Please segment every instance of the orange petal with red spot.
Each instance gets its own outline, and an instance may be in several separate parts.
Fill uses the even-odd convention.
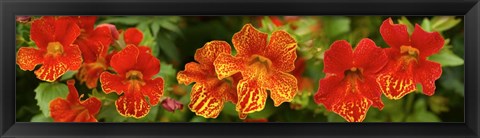
[[[262,110],[264,109],[267,96],[267,93],[265,89],[261,87],[261,84],[256,80],[248,79],[244,79],[239,82],[237,86],[238,100],[237,104],[236,105],[236,109],[239,113],[241,119],[245,119],[247,114]]]
[[[133,45],[127,45],[125,48],[116,54],[111,57],[110,63],[111,67],[119,74],[124,74],[128,71],[135,67],[136,63],[137,63],[137,59],[139,55],[139,51],[137,47]]]
[[[124,36],[124,40],[127,45],[129,44],[138,45],[139,45],[143,38],[143,33],[139,30],[135,28],[130,28],[126,30]]]
[[[201,48],[197,49],[194,57],[196,61],[200,62],[199,63],[209,67],[213,69],[213,64],[216,58],[222,53],[230,54],[231,52],[231,48],[229,44],[227,42],[223,41],[212,41],[207,43]]]
[[[66,73],[68,69],[68,65],[58,60],[60,60],[61,59],[53,58],[46,58],[43,64],[39,69],[35,71],[35,73],[38,79],[50,82],[53,82],[65,73]]]
[[[254,28],[251,24],[245,24],[241,30],[233,35],[232,42],[237,52],[237,55],[246,55],[251,56],[251,55],[263,53],[264,51],[267,47],[267,39],[268,35],[265,33],[263,33]]]
[[[194,62],[190,62],[185,65],[185,70],[183,71],[179,71],[179,73],[177,75],[177,79],[180,84],[184,84],[189,85],[190,83],[197,82],[202,82],[206,80],[206,76],[210,75],[208,74],[209,72],[203,69],[202,70],[202,65]],[[215,73],[214,71],[213,73]]]
[[[146,85],[144,85],[141,89],[143,95],[148,96],[150,104],[153,105],[159,104],[158,103],[163,94],[164,90],[164,80],[161,78],[156,78],[152,80],[145,80]]]
[[[340,100],[343,101],[333,106],[333,111],[341,116],[349,122],[362,122],[365,118],[368,110],[372,104],[372,102],[366,98],[363,97],[355,94]]]
[[[295,40],[291,35],[284,31],[274,31],[270,37],[270,41],[265,52],[266,57],[272,62],[272,65],[276,70],[284,72],[289,72],[295,69],[294,63],[297,56],[296,52],[297,44]]]
[[[150,109],[150,105],[146,102],[145,97],[140,94],[140,92],[130,91],[132,92],[125,92],[125,94],[117,99],[115,103],[117,110],[122,116],[129,117],[140,118],[144,117],[149,113]]]
[[[436,88],[435,84],[435,80],[439,79],[442,73],[442,71],[441,64],[434,62],[426,60],[420,61],[420,64],[417,66],[415,74],[415,82],[420,82],[422,86],[423,92],[425,94],[429,96],[433,95],[435,92],[435,88]]]
[[[287,73],[281,72],[276,72],[271,74],[264,80],[264,84],[266,84],[266,88],[270,91],[270,95],[273,101],[275,106],[278,106],[284,102],[288,102],[292,101],[298,90],[297,81],[297,79],[292,75]]]
[[[344,71],[349,69],[354,66],[353,65],[352,60],[353,62],[353,51],[351,46],[347,41],[343,40],[338,40],[340,41],[335,41],[331,46],[329,50],[325,51],[324,58],[324,72],[327,73],[333,73],[339,75],[343,75]]]
[[[444,40],[442,36],[437,32],[433,32],[431,33],[424,31],[417,23],[411,37],[412,45],[413,47],[417,48],[420,52],[420,56],[424,58],[436,53],[438,53],[440,50],[444,45]]]
[[[221,53],[217,58],[214,63],[215,69],[216,74],[217,72],[218,79],[223,79],[233,75],[245,69],[245,63],[246,63],[248,58],[239,56],[234,57],[229,54]]]
[[[410,37],[407,31],[407,29],[406,25],[400,24],[393,24],[393,22],[391,18],[389,18],[385,20],[380,27],[380,33],[382,36],[385,42],[391,47],[399,49],[402,45],[410,45]]]
[[[100,76],[101,87],[106,94],[112,93],[110,92],[115,92],[119,95],[123,93],[124,93],[127,88],[127,87],[123,82],[125,78],[122,77],[117,75],[112,74],[108,72],[103,72]]]
[[[33,48],[21,47],[17,53],[17,59],[16,61],[20,68],[20,69],[24,70],[28,70],[30,71],[34,70],[35,66],[39,64],[42,64],[44,59],[43,58],[44,53],[37,49]]]
[[[40,49],[44,49],[46,50],[48,43],[57,41],[56,40],[55,37],[55,17],[51,16],[43,16],[43,17],[34,21],[33,22],[30,31],[30,36],[31,38]]]
[[[199,83],[196,83],[192,88],[192,89],[189,107],[191,111],[196,113],[196,115],[202,116],[206,118],[216,118],[219,114],[223,108],[224,104],[224,100],[221,94],[226,91],[221,89],[214,90],[217,88],[212,88],[212,86],[207,85]]]

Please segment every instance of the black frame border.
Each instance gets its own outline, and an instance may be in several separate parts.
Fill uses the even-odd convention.
[[[150,137],[154,136],[173,137],[221,137],[230,136],[234,137],[257,136],[294,137],[317,137],[321,136],[334,137],[412,137],[480,137],[479,82],[480,40],[480,7],[479,0],[365,0],[361,1],[349,0],[275,0],[233,0],[229,1],[217,0],[205,0],[201,1],[189,0],[89,0],[0,0],[0,53],[0,137],[29,137],[33,136],[50,137],[82,136],[97,137],[113,136],[118,137]],[[15,80],[15,53],[15,15],[464,15],[465,25],[465,123],[460,123],[27,123],[15,122]]]

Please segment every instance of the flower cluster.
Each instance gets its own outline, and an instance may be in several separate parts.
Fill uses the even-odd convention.
[[[423,86],[423,93],[430,96],[434,94],[435,90],[435,86],[434,82],[440,77],[442,71],[440,63],[429,61],[425,58],[437,52],[444,46],[444,40],[438,32],[429,33],[424,31],[417,23],[411,36],[409,36],[406,26],[401,24],[393,24],[391,17],[383,22],[380,28],[380,32],[385,41],[391,47],[383,49],[377,47],[373,41],[369,39],[362,39],[352,52],[351,47],[346,41],[337,41],[332,44],[329,50],[326,51],[324,60],[325,66],[324,71],[328,76],[319,82],[319,88],[314,98],[317,103],[322,104],[328,109],[338,114],[350,122],[360,122],[364,120],[370,105],[382,110],[383,106],[381,99],[382,92],[387,98],[397,100],[410,93],[416,90],[416,84],[419,83]]]

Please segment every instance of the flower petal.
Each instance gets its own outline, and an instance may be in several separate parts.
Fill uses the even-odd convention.
[[[412,92],[416,90],[416,83],[413,77],[413,71],[412,66],[414,65],[410,64],[404,65],[403,61],[399,60],[394,61],[390,60],[385,67],[384,72],[377,77],[377,83],[379,84],[382,91],[387,98],[396,100],[400,99],[407,94]]]
[[[214,68],[213,64],[216,58],[222,53],[231,54],[231,48],[229,44],[227,42],[223,41],[212,41],[207,43],[203,46],[203,47],[196,50],[194,58],[197,61],[201,64],[213,69]]]
[[[61,58],[57,57],[60,61],[61,62],[67,66],[69,70],[78,70],[81,66],[83,61],[81,53],[81,51],[78,46],[79,45],[70,44],[72,45],[63,46],[64,50],[64,53]]]
[[[374,74],[380,71],[385,65],[388,61],[388,58],[384,50],[376,46],[375,41],[374,43],[371,39],[365,38],[367,39],[362,39],[358,44],[354,51],[353,56],[353,60],[356,67],[360,67],[364,71],[363,74]]]
[[[43,57],[44,53],[38,49],[25,47],[21,47],[17,53],[17,58],[16,62],[22,70],[27,70],[31,71],[35,69],[35,68],[38,64],[42,64],[44,59]]]
[[[94,25],[97,18],[96,16],[73,16],[73,18],[77,18],[76,20],[78,21],[78,25],[80,28],[85,30],[85,32],[90,33],[92,30],[93,32]]]
[[[372,101],[373,106],[381,110],[383,109],[384,105],[381,99],[382,94],[381,90],[378,85],[374,76],[364,76],[362,81],[358,80],[357,81],[357,82],[359,89],[358,89],[360,94],[369,100]]]
[[[103,91],[107,94],[112,93],[110,92],[115,92],[119,95],[123,93],[127,89],[127,85],[126,85],[123,83],[124,79],[123,77],[109,73],[110,72],[103,72],[100,76],[100,80]]]
[[[94,116],[90,115],[88,111],[89,110],[81,110],[80,114],[79,112],[78,114],[72,122],[97,122],[97,121]]]
[[[161,78],[156,78],[152,80],[145,80],[146,85],[144,85],[141,89],[142,93],[144,96],[148,96],[150,104],[151,105],[157,105],[164,92],[164,80]]]
[[[267,52],[265,54],[272,63],[273,68],[274,68],[279,71],[285,72],[289,72],[295,69],[294,63],[297,56],[296,52],[297,44],[294,38],[290,36],[291,35],[284,31],[275,31],[271,36],[270,41],[265,52]]]
[[[268,35],[265,33],[263,33],[254,28],[251,24],[245,24],[241,30],[233,35],[232,42],[237,52],[237,55],[244,55],[251,56],[251,55],[263,53],[263,52],[266,48],[267,44],[267,39]]]
[[[69,92],[66,99],[71,103],[74,104],[76,104],[80,102],[79,99],[79,97],[77,89],[76,90],[74,83],[75,85],[75,80],[73,79],[67,81],[67,85],[69,90]]]
[[[39,69],[35,71],[37,78],[44,81],[53,82],[65,73],[68,69],[69,68],[68,65],[62,62],[61,62],[59,58],[47,57],[46,57],[43,64]]]
[[[245,79],[240,80],[237,86],[238,97],[238,101],[236,105],[236,109],[239,113],[241,119],[245,119],[247,114],[262,110],[264,109],[267,96],[267,93],[265,89],[261,87],[261,84],[255,80],[251,79],[247,79],[243,78]]]
[[[96,88],[97,86],[98,80],[102,72],[104,72],[106,69],[106,65],[102,63],[96,62],[92,63],[84,63],[77,74],[76,73],[76,77],[81,83],[86,82],[87,87],[90,89]]]
[[[125,48],[116,54],[111,57],[110,63],[111,67],[119,74],[124,74],[128,71],[135,67],[139,55],[139,51],[137,47],[133,45],[127,45]]]
[[[125,92],[125,94],[117,99],[115,103],[117,110],[122,116],[129,117],[133,117],[138,119],[144,117],[148,114],[150,110],[150,106],[146,101],[144,97],[139,92],[135,92],[131,91],[133,92]]]
[[[160,71],[160,61],[150,53],[146,53],[148,52],[144,50],[140,50],[135,66],[134,65],[135,70],[142,72],[144,80],[145,79],[150,79]]]
[[[439,79],[442,73],[442,69],[440,64],[438,63],[426,60],[421,60],[419,65],[416,67],[415,78],[415,82],[420,82],[422,85],[423,93],[429,96],[433,95],[435,92],[435,88],[436,88],[435,84],[435,80]]]
[[[69,17],[59,17],[56,19],[55,26],[55,32],[54,36],[56,40],[56,41],[60,42],[63,46],[70,45],[73,43],[80,34],[80,29],[76,23],[72,21]]]
[[[341,116],[349,122],[362,122],[365,118],[368,110],[372,104],[372,101],[368,100],[368,99],[357,94],[353,94],[353,95],[346,97],[340,101],[343,101],[333,106],[333,111]]]
[[[273,101],[275,106],[279,106],[284,102],[288,102],[292,101],[298,90],[297,79],[292,75],[287,73],[281,72],[276,72],[271,74],[263,81],[266,85],[266,89],[270,90],[270,95]]]
[[[338,40],[340,41],[335,41],[331,46],[329,50],[325,51],[324,58],[324,72],[327,73],[332,73],[338,75],[343,75],[345,70],[350,69],[353,65],[352,60],[353,62],[353,51],[351,46],[347,41],[343,40]]]
[[[76,116],[76,113],[73,111],[71,111],[71,106],[69,102],[61,98],[56,98],[49,103],[50,115],[54,120],[56,122],[69,122],[73,121]]]
[[[143,33],[139,30],[135,28],[128,28],[125,32],[124,36],[124,40],[127,45],[130,44],[136,45],[138,46],[142,40],[143,38]]]
[[[420,57],[424,58],[436,53],[438,53],[440,49],[444,46],[444,40],[442,36],[437,32],[434,32],[430,33],[425,31],[417,24],[416,23],[411,39],[412,43],[412,47],[413,47],[417,48],[420,52]]]
[[[81,105],[85,107],[88,111],[90,115],[94,116],[95,115],[99,112],[102,105],[101,101],[97,98],[95,97],[91,97],[85,100],[80,102]]]
[[[242,57],[237,55],[236,57],[231,56],[230,54],[222,53],[217,58],[214,63],[215,68],[215,72],[216,72],[219,80],[223,79],[233,75],[245,69],[245,62],[246,62],[248,58]]]
[[[380,27],[380,32],[385,42],[391,47],[398,49],[403,45],[410,45],[410,37],[407,31],[407,27],[405,25],[401,24],[393,24],[393,22],[391,18],[389,18],[385,20]]]
[[[105,57],[107,54],[109,47],[113,40],[112,39],[111,33],[110,29],[106,26],[102,27],[99,27],[97,28],[90,34],[88,39],[94,42],[96,42],[97,46],[95,47],[100,47],[98,51],[95,52],[100,56],[98,57]]]
[[[334,76],[328,76],[325,78],[320,80],[319,83],[319,87],[317,93],[315,93],[314,98],[315,102],[318,104],[322,104],[329,110],[333,110],[333,105],[335,105],[339,100],[343,98],[344,91],[338,91],[341,90],[347,90],[345,82],[346,81],[342,81],[344,77]]]
[[[202,116],[206,118],[216,118],[219,114],[223,108],[224,104],[224,100],[221,94],[222,92],[220,88],[219,91],[215,91],[215,89],[210,86],[199,83],[196,83],[192,88],[192,89],[189,107],[191,111],[196,113],[196,115]]]
[[[208,75],[212,75],[207,73],[212,73],[202,69],[202,65],[199,64],[194,62],[190,62],[185,65],[185,70],[183,71],[179,71],[177,75],[177,79],[180,84],[183,84],[188,85],[193,82],[201,82],[206,81]],[[214,71],[213,73],[215,73]]]
[[[33,22],[30,31],[30,36],[31,38],[40,49],[46,50],[47,47],[49,42],[54,42],[55,40],[55,25],[54,27],[55,21],[55,17],[51,16],[43,16],[43,17],[34,21]]]

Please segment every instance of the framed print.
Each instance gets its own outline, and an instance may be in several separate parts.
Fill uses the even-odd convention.
[[[478,64],[479,6],[477,0],[465,1],[327,1],[215,1],[73,1],[2,1],[1,48],[1,133],[2,137],[37,137],[70,136],[89,137],[120,136],[143,137],[161,136],[194,137],[218,137],[273,136],[296,137],[320,136],[397,137],[479,137],[478,106]]]

